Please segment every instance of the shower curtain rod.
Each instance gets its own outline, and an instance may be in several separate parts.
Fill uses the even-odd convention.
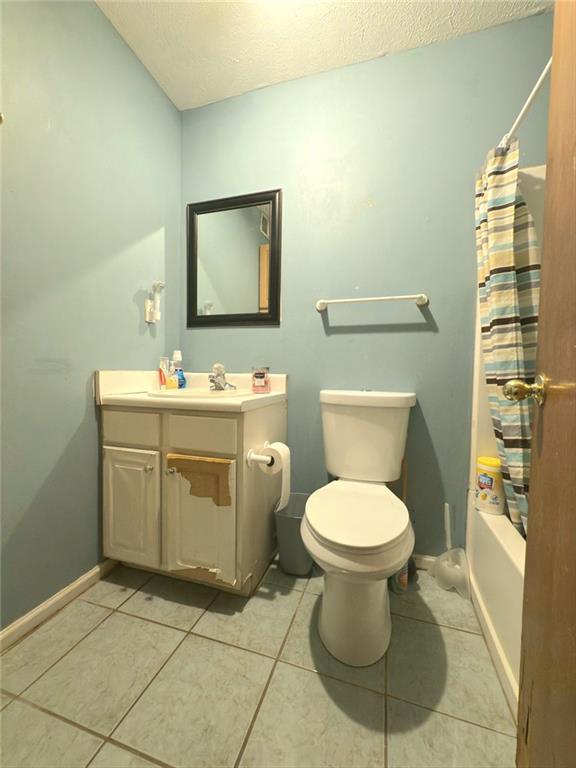
[[[552,63],[552,56],[550,58],[527,99],[513,124],[510,129],[502,138],[498,146],[500,148],[504,148],[508,146],[510,138],[512,137],[523,120],[526,114],[530,108],[543,82],[550,70]]]

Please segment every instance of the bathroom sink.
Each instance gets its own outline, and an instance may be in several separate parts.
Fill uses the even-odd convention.
[[[271,374],[271,391],[267,393],[252,393],[252,373],[234,373],[229,376],[238,389],[215,391],[209,389],[208,373],[202,372],[186,373],[187,387],[183,389],[159,390],[157,370],[146,371],[99,371],[95,383],[95,394],[99,405],[145,409],[157,411],[205,411],[237,413],[263,408],[287,400],[285,374]]]
[[[240,390],[236,389],[224,390],[210,390],[190,388],[178,389],[152,391],[148,392],[148,396],[155,397],[184,398],[192,399],[203,398],[214,399],[224,397],[244,397],[253,393],[249,390]]]

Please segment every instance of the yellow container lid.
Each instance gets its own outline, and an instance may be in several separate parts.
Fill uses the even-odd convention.
[[[479,466],[481,465],[485,467],[491,467],[499,470],[501,467],[501,463],[498,458],[490,457],[478,457],[477,462]]]

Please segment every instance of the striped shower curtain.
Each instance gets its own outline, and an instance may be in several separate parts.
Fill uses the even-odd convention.
[[[535,369],[540,273],[540,259],[533,219],[518,189],[518,170],[519,150],[516,138],[507,148],[498,147],[488,154],[485,165],[476,181],[476,232],[479,298],[482,344],[491,415],[501,464],[508,511],[513,524],[525,535],[527,527],[531,435],[532,401],[511,402],[504,398],[501,388],[508,379],[518,378],[534,383]]]

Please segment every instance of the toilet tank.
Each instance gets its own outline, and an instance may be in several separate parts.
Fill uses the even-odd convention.
[[[417,402],[415,393],[368,391],[333,390],[321,390],[320,394],[325,460],[328,471],[338,478],[363,481],[382,482],[394,481],[400,477],[402,459],[404,455],[410,409]]]

